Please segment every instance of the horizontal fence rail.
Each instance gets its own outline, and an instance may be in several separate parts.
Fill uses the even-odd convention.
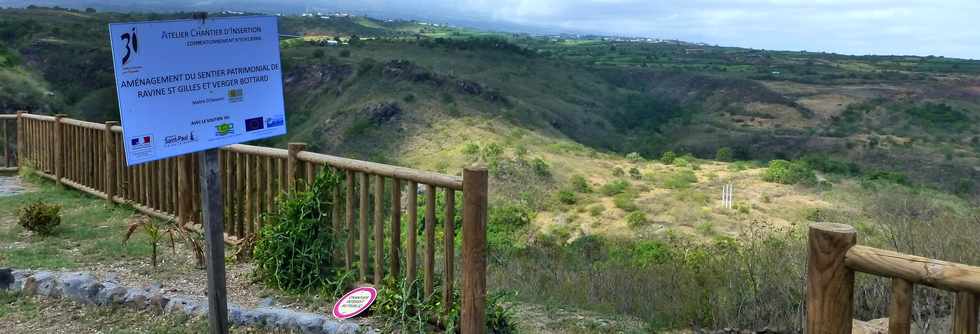
[[[892,279],[891,291],[892,297],[888,308],[889,316],[889,333],[911,333],[911,328],[913,288],[917,284],[950,291],[954,295],[955,303],[953,307],[952,332],[956,334],[976,334],[978,330],[978,295],[980,291],[980,268],[857,245],[857,231],[849,225],[820,223],[810,225],[809,236],[807,294],[807,315],[806,328],[808,333],[851,333],[854,304],[853,300],[855,271]]]
[[[337,255],[347,269],[356,270],[360,281],[380,284],[387,276],[414,282],[419,278],[427,296],[434,295],[437,275],[441,275],[441,296],[446,313],[452,310],[453,288],[457,280],[456,249],[461,248],[462,278],[462,333],[485,333],[487,173],[483,168],[466,169],[461,177],[304,151],[305,143],[291,143],[287,149],[232,144],[220,149],[219,161],[222,184],[226,243],[248,246],[258,238],[266,215],[275,211],[278,197],[291,190],[304,190],[320,171],[328,169],[344,177],[344,182],[326,196],[333,204],[328,225],[343,246]],[[0,118],[3,123],[16,121],[16,151],[9,154],[17,163],[59,183],[105,199],[110,204],[125,203],[144,213],[160,219],[175,221],[187,228],[200,230],[201,215],[198,159],[190,155],[165,159],[126,167],[122,129],[116,122],[94,123],[70,119],[60,115],[53,116],[18,113]],[[462,245],[456,245],[455,217],[462,217]],[[462,194],[462,213],[456,211],[457,191]],[[436,236],[436,224],[442,224],[441,248]],[[440,193],[444,203],[442,212],[437,212],[437,198]]]

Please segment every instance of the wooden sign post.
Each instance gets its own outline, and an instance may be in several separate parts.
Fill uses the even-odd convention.
[[[228,316],[223,227],[223,198],[219,165],[219,149],[209,149],[199,155],[201,204],[204,231],[207,273],[207,287],[209,307],[208,315],[209,321],[209,334],[228,334]]]

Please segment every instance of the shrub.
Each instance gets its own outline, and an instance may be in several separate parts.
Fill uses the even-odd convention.
[[[636,167],[632,167],[629,171],[630,176],[634,179],[640,179],[642,176],[641,172]]]
[[[734,157],[733,153],[731,149],[727,147],[723,147],[718,149],[714,158],[718,161],[728,162],[733,161]]]
[[[597,204],[589,208],[589,212],[591,216],[596,217],[600,216],[605,210],[605,206],[604,206],[600,204]]]
[[[414,94],[408,93],[410,94],[406,94],[403,98],[403,101],[407,103],[411,103],[415,101],[416,100],[416,96]]]
[[[494,143],[490,143],[484,147],[482,151],[483,157],[485,161],[490,162],[496,161],[503,152],[503,148],[498,144]]]
[[[621,177],[625,175],[625,173],[623,169],[617,166],[613,168],[613,176],[617,177]]]
[[[889,182],[902,185],[910,185],[908,177],[901,173],[896,172],[878,171],[872,171],[865,175],[866,176],[862,180],[866,182],[871,181],[882,181]]]
[[[641,211],[634,211],[629,213],[626,217],[626,221],[629,226],[634,227],[638,227],[646,224],[648,221],[646,214]]]
[[[308,191],[291,191],[280,196],[277,200],[276,210],[263,216],[264,224],[254,248],[255,276],[260,280],[273,287],[285,290],[304,291],[339,284],[344,280],[330,282],[331,277],[342,276],[335,263],[334,251],[337,241],[333,239],[334,233],[327,230],[323,221],[330,221],[333,206],[340,203],[333,203],[330,193],[343,182],[343,176],[329,169],[324,169],[310,185]]]
[[[812,169],[804,163],[796,161],[777,160],[773,160],[763,175],[763,181],[785,184],[796,184],[800,183],[809,184],[814,184],[817,179]]]
[[[36,201],[18,209],[17,214],[18,220],[18,224],[24,228],[43,236],[52,235],[55,227],[59,225],[61,221],[60,212],[62,206],[55,204],[50,204],[40,201]]]
[[[610,182],[602,186],[599,190],[601,193],[607,196],[611,196],[622,193],[628,189],[629,184],[626,180],[617,179]]]
[[[861,172],[860,168],[856,163],[837,160],[823,154],[808,154],[799,160],[806,163],[809,167],[821,172],[828,173],[846,175],[856,175]]]
[[[670,189],[684,189],[689,188],[692,183],[696,183],[698,179],[694,172],[690,170],[681,170],[670,175],[663,180],[663,186]]]
[[[569,204],[567,205],[575,204],[577,201],[576,194],[573,192],[569,190],[560,190],[558,193],[558,197],[559,201],[563,204]]]
[[[462,151],[465,155],[472,156],[476,156],[478,155],[480,151],[480,147],[479,145],[475,143],[470,142],[465,144]]]
[[[673,151],[666,151],[661,155],[660,160],[663,164],[672,165],[677,156],[676,155]]]
[[[634,203],[635,197],[633,194],[627,193],[622,193],[614,196],[613,201],[616,207],[628,212],[632,212],[638,210],[638,206]]]
[[[741,214],[746,214],[750,213],[751,209],[750,205],[747,204],[742,202],[737,202],[733,204],[733,209],[737,212]]]
[[[546,161],[541,158],[534,158],[531,162],[532,169],[536,175],[543,177],[547,177],[551,175],[550,168]]]
[[[572,188],[576,191],[582,193],[589,193],[592,191],[591,187],[585,177],[579,175],[575,175],[571,177]]]
[[[636,152],[632,152],[626,155],[626,159],[632,162],[639,162],[643,161],[643,157],[638,153]]]
[[[460,291],[457,287],[452,290],[452,303],[449,312],[445,314],[439,293],[429,296],[425,295],[421,280],[410,282],[387,277],[382,283],[378,290],[378,299],[372,308],[384,321],[383,332],[392,332],[403,331],[413,333],[426,333],[439,332],[454,333],[459,331],[461,311],[461,302]],[[489,333],[511,334],[516,332],[512,311],[501,304],[501,300],[504,295],[494,294],[487,297],[485,327]],[[436,291],[443,291],[439,287]]]

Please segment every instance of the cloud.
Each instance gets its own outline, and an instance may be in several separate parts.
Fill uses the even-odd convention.
[[[600,0],[465,0],[451,1],[417,0],[411,2],[443,17],[458,16],[524,25],[544,29],[621,35],[672,38],[723,45],[774,49],[827,51],[851,54],[932,54],[980,59],[980,30],[972,23],[980,14],[980,2],[969,0],[926,1],[916,0],[702,0],[680,1]]]

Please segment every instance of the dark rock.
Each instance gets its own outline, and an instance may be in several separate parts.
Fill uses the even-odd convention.
[[[12,269],[8,268],[2,268],[0,271],[0,290],[4,290],[9,289],[13,286],[15,280],[14,278]]]
[[[376,125],[380,125],[396,118],[402,113],[402,110],[397,103],[391,102],[386,102],[367,106],[369,107],[364,108],[363,112],[369,115],[372,122]]]
[[[456,80],[456,87],[460,92],[472,95],[480,95],[483,91],[483,87],[478,83],[466,80]]]

